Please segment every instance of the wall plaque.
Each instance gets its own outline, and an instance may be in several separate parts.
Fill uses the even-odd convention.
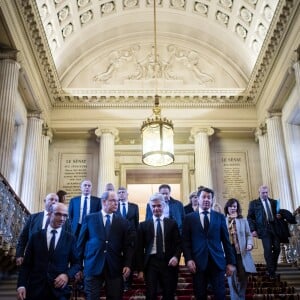
[[[67,191],[67,199],[69,200],[73,197],[81,194],[80,188],[80,184],[83,179],[91,179],[93,173],[92,154],[76,154],[60,153],[59,158],[59,171],[58,182],[57,186],[61,189]]]

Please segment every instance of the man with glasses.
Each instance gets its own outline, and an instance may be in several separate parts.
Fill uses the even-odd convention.
[[[79,259],[76,250],[76,244],[75,237],[68,232],[62,229],[67,219],[68,215],[67,207],[62,203],[55,203],[50,210],[50,221],[48,227],[38,231],[32,235],[28,243],[23,263],[20,269],[17,286],[17,299],[20,300],[26,299],[31,300],[65,300],[70,299],[71,293],[71,289],[68,285],[70,277],[72,279],[80,269]]]
[[[16,249],[16,263],[18,267],[23,263],[24,255],[25,250],[28,242],[31,235],[39,230],[48,226],[50,218],[50,211],[53,204],[58,203],[59,199],[56,193],[50,193],[44,198],[45,207],[44,211],[43,211],[30,215],[19,237]]]

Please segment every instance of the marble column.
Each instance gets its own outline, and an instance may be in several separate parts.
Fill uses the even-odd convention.
[[[276,199],[280,199],[280,207],[292,211],[293,207],[291,195],[291,189],[289,180],[289,176],[285,149],[284,147],[285,143],[283,135],[282,124],[280,115],[274,115],[266,120],[268,136],[269,150],[270,173],[272,185],[272,197]]]
[[[21,196],[23,202],[30,212],[35,212],[39,210],[40,196],[41,156],[42,127],[43,121],[39,116],[33,115],[28,116],[27,131],[26,144],[24,164],[23,177]]]
[[[44,127],[43,129],[43,133],[41,137],[41,165],[40,172],[41,170],[40,181],[40,186],[39,207],[39,211],[43,210],[44,208],[44,200],[46,195],[47,187],[47,182],[48,164],[48,160],[49,144],[51,143],[52,139],[53,136],[51,131],[48,127]],[[56,191],[50,191],[53,192],[58,192]]]
[[[262,176],[262,185],[266,185],[271,188],[270,168],[269,163],[269,148],[266,124],[262,124],[259,128],[256,129],[255,136],[259,144],[260,159],[260,163]]]
[[[201,185],[206,186],[213,189],[212,169],[210,157],[209,136],[214,135],[214,129],[211,127],[195,127],[191,129],[191,138],[194,142],[195,150],[195,183],[197,187]]]
[[[18,90],[17,92],[19,71],[20,66],[15,59],[16,51],[12,49],[11,54],[7,52],[5,56],[0,48],[0,154],[0,171],[8,181],[9,177],[11,160],[12,159],[13,147],[13,140],[15,120],[15,106]]]
[[[118,139],[118,130],[115,128],[104,128],[98,127],[95,131],[96,136],[98,137],[100,142],[99,153],[98,181],[98,191],[97,193],[100,197],[104,191],[106,183],[111,183],[115,184],[115,143]]]

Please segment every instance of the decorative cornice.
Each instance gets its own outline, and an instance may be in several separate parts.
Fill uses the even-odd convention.
[[[49,46],[47,40],[40,17],[39,16],[38,9],[35,1],[29,0],[17,0],[17,5],[22,16],[25,25],[25,29],[31,38],[31,44],[33,48],[40,66],[42,74],[46,83],[47,88],[49,89],[52,96],[50,100],[52,105],[54,105],[53,97],[61,92],[61,88],[56,69]]]
[[[298,0],[285,0],[279,2],[278,6],[263,46],[253,71],[246,91],[239,95],[220,94],[207,96],[198,96],[190,95],[189,90],[184,94],[175,95],[170,98],[166,97],[166,102],[162,103],[162,107],[193,107],[235,108],[252,107],[256,105],[263,87],[270,72],[272,64],[274,61],[282,43],[283,39],[296,12],[299,5]],[[118,96],[91,96],[81,95],[75,96],[67,94],[62,90],[56,69],[39,14],[36,2],[32,0],[16,0],[18,7],[23,19],[26,30],[31,39],[31,44],[36,54],[36,58],[41,68],[41,72],[51,96],[50,99],[52,106],[70,108],[112,107],[116,108],[131,107],[149,107],[150,103],[147,96],[143,95],[127,96],[122,99]]]
[[[256,104],[258,100],[269,73],[271,72],[271,67],[281,47],[282,41],[297,10],[299,3],[297,0],[287,0],[280,2],[274,15],[274,17],[267,36],[265,40],[259,56],[251,76],[248,86],[249,94],[248,92],[249,97],[253,99],[254,104]]]

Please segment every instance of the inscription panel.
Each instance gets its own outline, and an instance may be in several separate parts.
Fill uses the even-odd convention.
[[[60,189],[64,190],[68,193],[67,196],[68,200],[73,197],[81,194],[80,188],[80,184],[82,180],[86,178],[90,179],[92,178],[93,162],[92,164],[93,159],[92,154],[80,154],[60,153],[59,158],[59,168],[58,185]]]

